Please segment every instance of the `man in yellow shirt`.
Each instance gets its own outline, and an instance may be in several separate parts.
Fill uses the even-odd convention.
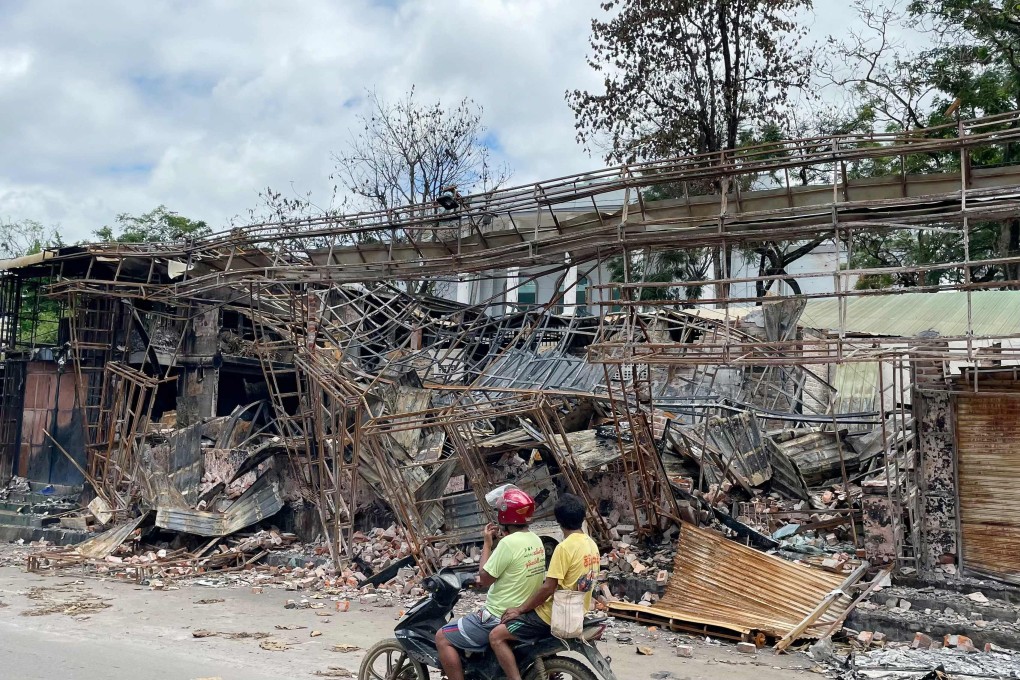
[[[558,589],[585,592],[585,608],[590,611],[592,595],[600,569],[600,554],[595,542],[581,531],[586,512],[583,501],[575,495],[562,494],[555,507],[554,514],[564,534],[564,540],[556,547],[543,585],[521,606],[508,608],[502,615],[501,624],[492,630],[489,636],[489,642],[508,680],[522,680],[510,643],[515,640],[526,641],[542,639],[551,635],[552,595]]]

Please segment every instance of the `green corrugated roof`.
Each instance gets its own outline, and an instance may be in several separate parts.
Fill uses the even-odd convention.
[[[967,333],[967,297],[965,292],[943,292],[939,293],[904,293],[846,298],[845,330],[849,332],[884,336],[913,337],[932,330],[945,337],[962,336]],[[972,307],[973,329],[975,336],[1000,337],[1020,334],[1020,291],[982,291],[972,293]],[[802,326],[822,330],[834,330],[839,328],[838,300],[830,298],[809,300],[800,322]]]

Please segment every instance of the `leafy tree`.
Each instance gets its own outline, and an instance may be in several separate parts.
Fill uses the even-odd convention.
[[[644,256],[631,256],[630,267],[630,282],[667,283],[681,281],[697,281],[704,280],[708,273],[710,262],[708,249],[686,249],[654,252]],[[701,286],[678,286],[674,287],[649,287],[640,289],[640,300],[675,300],[679,302],[692,301],[700,298],[703,292]],[[625,277],[623,256],[610,259],[608,266],[612,281],[623,281]]]
[[[62,310],[58,301],[43,296],[44,287],[52,281],[48,276],[22,279],[19,289],[17,327],[15,342],[22,345],[39,344],[56,344]],[[38,253],[46,249],[64,245],[56,228],[46,226],[36,221],[27,219],[14,221],[0,219],[0,254],[5,258],[15,258]]]
[[[743,132],[766,124],[789,102],[791,94],[809,84],[813,54],[800,47],[805,30],[791,18],[794,13],[811,8],[811,0],[605,0],[601,7],[611,16],[592,20],[590,67],[604,75],[603,92],[572,91],[566,97],[575,114],[579,140],[589,146],[607,137],[606,160],[622,162],[736,148]]]
[[[854,239],[852,265],[862,267],[915,267],[963,260],[964,248],[962,235],[951,231],[919,230],[915,231],[901,231],[889,234],[861,233]],[[962,283],[962,273],[957,269],[933,269],[924,273],[904,272],[863,277],[857,283],[858,289],[875,289],[893,287],[911,287],[934,286],[944,283]],[[973,259],[989,256],[995,251],[998,234],[998,224],[983,221],[970,230],[970,248]],[[992,281],[1000,275],[1000,270],[994,266],[974,267],[971,273],[972,280],[978,282]]]
[[[956,100],[962,114],[971,117],[1002,113],[1020,109],[1020,6],[1010,0],[934,0],[924,3],[912,0],[908,8],[913,17],[931,24],[933,32],[938,39],[936,47],[923,54],[930,67],[930,80],[943,96],[936,104],[939,109]],[[1020,219],[1010,219],[1000,222],[998,236],[990,245],[989,257],[1011,257],[1020,254]],[[976,163],[1014,163],[1020,160],[1020,145],[1011,142],[1000,149],[986,150],[987,157],[971,159]],[[1002,266],[1001,277],[1007,280],[1020,280],[1020,264]]]
[[[1020,6],[1011,0],[925,0],[911,0],[908,7],[911,16],[931,25],[931,31],[938,39],[936,47],[922,54],[929,68],[929,81],[951,101],[959,97],[962,110],[972,115],[987,115],[1020,109]]]
[[[735,149],[743,138],[768,124],[790,102],[791,94],[803,89],[811,79],[812,50],[800,47],[806,31],[791,18],[797,12],[811,8],[811,0],[606,0],[601,4],[608,17],[592,20],[590,67],[604,75],[601,92],[574,90],[565,96],[575,115],[578,140],[589,149],[602,148],[607,162],[626,162]],[[731,248],[722,253],[718,248],[710,251],[717,279],[730,270]],[[728,284],[717,285],[718,297],[728,295]],[[711,185],[703,190],[717,192],[726,188]],[[671,255],[666,260],[683,260],[691,258]]]
[[[114,226],[106,225],[93,232],[97,239],[103,242],[131,243],[168,242],[189,238],[196,238],[208,235],[212,231],[206,222],[193,220],[170,210],[163,204],[151,211],[137,216],[126,213],[118,214]]]
[[[55,227],[47,227],[35,220],[25,219],[16,221],[0,219],[0,255],[4,258],[14,258],[37,253],[46,248],[63,246],[60,236]]]
[[[1020,18],[1005,3],[986,0],[942,0],[881,3],[874,0],[854,0],[862,22],[843,41],[829,40],[835,51],[834,61],[822,68],[832,81],[847,90],[852,119],[883,131],[897,132],[952,123],[950,111],[969,118],[1015,110],[1020,104]],[[961,234],[933,229],[904,233],[855,233],[851,246],[852,266],[901,267],[963,260],[964,250]],[[850,170],[850,177],[865,177],[904,172],[910,174],[960,171],[958,153],[911,154],[903,158],[875,158]],[[1020,221],[1011,219],[998,222],[971,222],[970,259],[987,259],[1020,254]],[[939,269],[922,276],[909,273],[860,279],[859,287],[919,286],[956,281],[959,272]],[[970,155],[972,166],[990,166],[1016,162],[1019,151],[1014,143],[999,146],[985,145]],[[934,47],[911,54],[893,36],[907,26],[919,27],[931,37]],[[1020,280],[1020,265],[976,267],[971,276],[978,281]],[[953,137],[956,131],[950,126],[940,134]]]

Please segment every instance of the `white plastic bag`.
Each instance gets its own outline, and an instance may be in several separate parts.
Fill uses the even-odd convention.
[[[551,631],[554,636],[561,639],[568,639],[581,637],[583,631],[585,608],[585,593],[579,591],[565,590],[558,590],[554,592],[551,620]]]

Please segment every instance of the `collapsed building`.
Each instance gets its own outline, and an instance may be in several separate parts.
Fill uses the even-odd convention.
[[[161,564],[238,567],[260,559],[271,546],[250,529],[271,522],[292,540],[319,540],[335,565],[356,563],[364,576],[413,562],[426,571],[462,562],[492,516],[483,495],[496,484],[514,482],[538,498],[538,521],[549,520],[557,492],[570,491],[587,501],[588,527],[621,577],[657,576],[666,593],[615,607],[619,615],[740,637],[755,632],[783,642],[836,629],[853,606],[841,593],[875,569],[935,582],[972,574],[1014,584],[1020,577],[1020,509],[1010,502],[1020,428],[1018,360],[1020,292],[1010,280],[972,280],[977,267],[1020,264],[1020,256],[921,264],[900,268],[935,280],[915,289],[867,290],[854,282],[896,271],[848,266],[854,233],[937,230],[966,240],[975,221],[1016,219],[1020,206],[1020,166],[975,162],[1020,139],[1016,113],[910,133],[835,136],[634,165],[399,210],[261,224],[177,243],[69,245],[1,263],[0,294],[4,356],[0,381],[0,482],[7,484],[0,522],[40,537],[54,525],[92,539],[67,560],[104,557],[140,525],[180,536]],[[673,249],[730,249],[829,238],[834,252],[823,269],[733,277],[724,268],[702,281],[649,281],[633,275],[632,263]],[[912,175],[913,159],[938,154],[959,159],[953,170]],[[366,550],[365,532],[392,522],[392,553]],[[649,202],[641,190],[665,183],[683,197]],[[210,564],[213,547],[228,537],[243,547]],[[860,168],[879,161],[894,169],[884,176],[858,179]],[[833,282],[823,292],[799,293],[795,280]],[[554,283],[545,302],[533,295],[538,280]],[[623,275],[611,277],[606,263],[616,258]],[[676,546],[652,559],[642,549]],[[775,584],[799,583],[795,597]],[[740,293],[760,284],[769,294]]]

